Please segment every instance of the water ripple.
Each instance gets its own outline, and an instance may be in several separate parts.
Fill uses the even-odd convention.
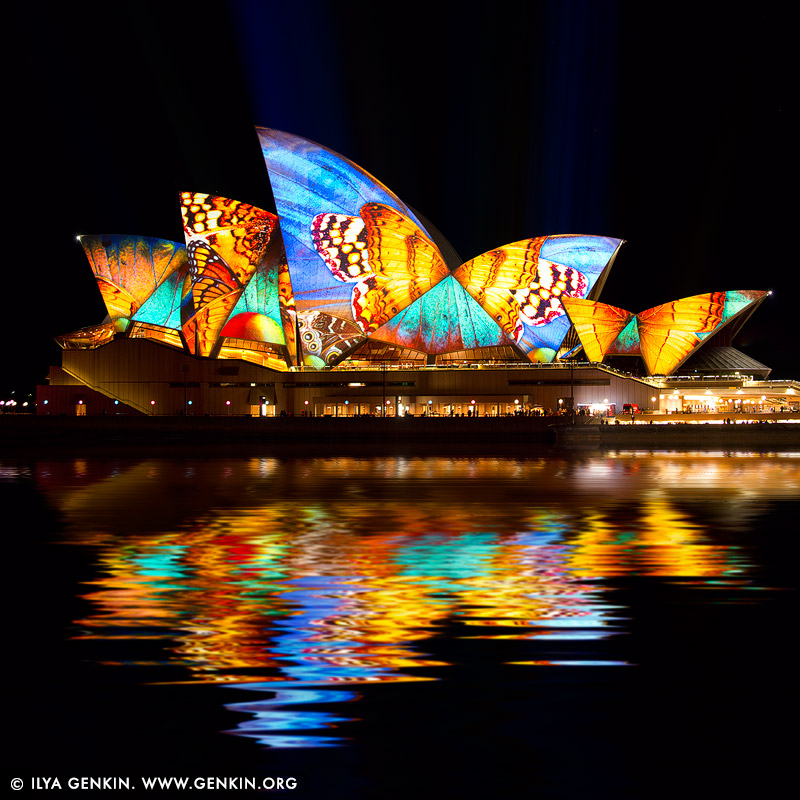
[[[259,700],[226,704],[226,709],[246,717],[231,732],[270,747],[327,747],[347,741],[337,730],[356,719],[360,693],[335,687],[445,680],[456,662],[442,643],[463,640],[488,649],[498,664],[540,668],[630,666],[625,643],[631,616],[618,587],[626,579],[672,582],[701,593],[704,602],[756,602],[752,551],[739,523],[766,498],[800,494],[800,458],[738,458],[692,454],[648,459],[618,454],[581,460],[426,459],[234,460],[174,464],[165,459],[107,468],[80,461],[38,466],[36,476],[67,521],[66,540],[95,554],[94,575],[80,592],[90,609],[75,624],[75,640],[127,647],[125,658],[101,653],[97,663],[134,667],[162,682],[218,684],[266,695]],[[158,659],[136,648],[157,641],[165,654]],[[582,650],[565,654],[562,642],[571,642]],[[152,513],[157,502],[169,509],[159,518]],[[693,504],[704,486],[702,505]]]

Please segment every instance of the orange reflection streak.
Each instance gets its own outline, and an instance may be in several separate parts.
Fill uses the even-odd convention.
[[[730,565],[728,548],[711,545],[704,541],[705,530],[664,500],[654,499],[641,504],[637,517],[624,526],[594,514],[585,519],[576,538],[576,546],[570,559],[570,567],[574,574],[584,577],[608,577],[633,573],[638,574],[670,576],[718,576],[726,573]]]
[[[443,665],[418,649],[445,625],[459,624],[481,638],[529,638],[580,629],[589,637],[616,630],[620,612],[609,604],[609,587],[591,581],[631,575],[719,578],[746,566],[735,549],[716,544],[704,527],[677,504],[701,485],[713,488],[729,507],[745,513],[751,499],[800,490],[800,458],[724,458],[692,454],[643,459],[620,454],[572,462],[565,460],[435,459],[226,460],[184,463],[150,461],[103,474],[87,461],[40,469],[42,479],[65,517],[72,542],[98,550],[97,577],[85,585],[92,612],[79,622],[79,638],[158,639],[168,651],[166,663],[183,669],[192,682],[341,682],[410,680],[421,677],[398,671]],[[153,504],[166,505],[168,530],[150,530]]]

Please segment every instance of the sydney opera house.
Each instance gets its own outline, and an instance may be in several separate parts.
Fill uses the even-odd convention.
[[[716,291],[680,299],[635,314],[597,300],[623,241],[598,235],[545,235],[502,246],[463,263],[436,229],[368,173],[335,152],[297,136],[261,127],[258,131],[278,216],[240,201],[193,192],[180,195],[184,241],[179,243],[137,235],[100,234],[79,236],[108,312],[104,322],[58,337],[63,359],[38,391],[37,413],[198,415],[486,415],[566,413],[613,413],[632,403],[641,409],[672,411],[694,406],[736,411],[736,403],[792,403],[780,387],[765,388],[770,369],[731,347],[733,338],[768,293],[755,290]]]

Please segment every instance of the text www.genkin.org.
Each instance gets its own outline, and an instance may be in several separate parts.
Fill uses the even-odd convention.
[[[201,776],[191,777],[101,777],[73,776],[69,777],[36,776],[28,778],[12,778],[11,789],[16,791],[24,789],[43,790],[84,790],[88,791],[141,790],[147,791],[190,790],[234,791],[242,790],[280,791],[297,789],[297,780],[293,777],[265,777],[261,778]]]

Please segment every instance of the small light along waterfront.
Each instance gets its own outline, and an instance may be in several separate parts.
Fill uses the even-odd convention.
[[[146,456],[111,447],[78,456],[61,453],[2,455],[0,481],[11,549],[8,582],[13,648],[7,657],[9,713],[14,735],[8,762],[20,775],[74,775],[294,777],[298,785],[288,796],[305,798],[490,797],[558,798],[775,797],[788,785],[794,753],[785,731],[796,680],[790,649],[796,616],[797,516],[800,505],[800,453],[788,451],[587,452],[541,448],[518,457],[449,455],[319,456],[305,439],[294,453],[277,456],[204,452]],[[264,796],[244,789],[235,796]]]

